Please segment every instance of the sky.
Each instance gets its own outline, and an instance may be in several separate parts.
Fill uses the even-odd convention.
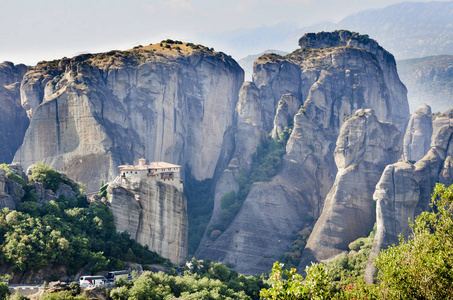
[[[42,60],[51,60],[65,57],[71,57],[83,53],[103,52],[115,49],[122,50],[129,49],[135,46],[156,43],[168,38],[197,43],[202,43],[217,50],[216,45],[210,44],[209,36],[221,36],[229,31],[250,29],[284,23],[302,27],[325,21],[337,22],[347,16],[363,10],[380,8],[402,2],[397,0],[221,0],[71,0],[0,0],[0,61],[9,61],[33,65]]]

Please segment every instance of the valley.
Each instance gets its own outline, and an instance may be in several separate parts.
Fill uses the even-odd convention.
[[[125,50],[81,54],[27,66],[10,62],[0,63],[0,125],[0,225],[1,271],[12,284],[41,284],[58,280],[71,282],[84,275],[127,269],[139,271],[131,281],[123,280],[102,295],[106,299],[212,299],[271,299],[276,286],[295,280],[294,288],[307,298],[348,299],[356,297],[393,298],[400,292],[390,273],[388,254],[398,255],[419,242],[415,237],[427,239],[426,246],[451,242],[451,234],[443,227],[451,218],[451,187],[453,183],[453,60],[449,54],[396,60],[393,52],[368,34],[344,29],[306,33],[298,37],[298,47],[289,53],[269,50],[241,62],[247,69],[226,53],[204,45],[170,39]],[[52,294],[73,299],[93,299],[70,285]],[[342,24],[358,24],[363,15],[343,19]],[[441,286],[434,295],[450,295],[451,289]],[[442,269],[451,267],[450,260],[443,258]],[[35,299],[53,299],[50,292]],[[292,276],[281,277],[283,271]]]

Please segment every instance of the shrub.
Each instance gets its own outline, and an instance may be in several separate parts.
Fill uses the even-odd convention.
[[[4,169],[6,172],[6,176],[7,178],[12,180],[20,184],[25,185],[26,185],[26,183],[24,179],[16,174],[9,168],[7,164],[2,163],[1,165],[0,163],[0,168]]]
[[[432,212],[422,212],[410,225],[413,230],[413,234],[407,242],[401,235],[399,246],[394,245],[382,251],[375,260],[375,265],[379,271],[377,276],[378,286],[383,298],[391,299],[451,299],[453,294],[453,186],[447,187],[437,183],[432,196]]]
[[[236,193],[235,191],[231,191],[227,193],[226,193],[222,196],[220,200],[221,208],[223,209],[227,209],[232,205],[235,203],[236,197]]]

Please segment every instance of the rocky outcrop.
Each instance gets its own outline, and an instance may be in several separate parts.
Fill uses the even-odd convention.
[[[280,101],[279,101],[274,120],[274,126],[271,134],[273,139],[279,139],[278,133],[284,132],[285,128],[292,127],[293,119],[298,112],[301,106],[301,101],[291,94],[286,94],[282,96]]]
[[[453,108],[451,108],[442,113],[437,113],[433,115],[433,133],[431,139],[432,143],[439,132],[442,127],[446,125],[453,125]]]
[[[27,71],[27,67],[24,65],[15,65],[10,62],[2,62],[0,66],[0,128],[2,128],[0,135],[0,163],[11,163],[15,153],[20,146],[24,137],[27,128],[29,123],[25,110],[21,107],[20,92],[20,85],[22,78]]]
[[[10,179],[6,175],[6,171],[0,167],[0,209],[7,207],[12,210],[16,210],[20,203],[20,201],[24,194],[24,189],[23,191],[22,185]]]
[[[14,163],[7,165],[6,171],[0,167],[0,209],[6,207],[16,210],[25,194],[25,192],[23,184],[30,182],[27,175],[20,164]],[[43,183],[39,182],[33,182],[34,189],[33,193],[36,197],[35,201],[41,205],[52,200],[57,200],[59,196],[70,197],[76,197],[77,194],[72,187],[64,183],[60,182],[56,192],[45,188]],[[75,188],[76,184],[70,180]]]
[[[58,61],[40,63],[25,75],[21,88],[22,104],[32,121],[23,143],[13,159],[26,167],[37,161],[41,161],[86,184],[88,193],[96,191],[101,180],[110,180],[114,178],[117,166],[142,157],[160,161],[170,161],[183,166],[198,180],[213,177],[217,165],[230,158],[231,154],[221,150],[229,147],[222,143],[231,141],[234,108],[237,102],[238,92],[243,80],[243,71],[234,60],[222,53],[214,52],[201,46],[191,47],[186,44],[167,44],[170,48],[156,44],[123,52],[117,51],[93,55],[89,54]]]
[[[320,215],[324,204],[324,200],[332,186],[337,171],[333,155],[338,134],[346,118],[361,108],[369,108],[374,110],[377,118],[381,121],[394,122],[400,127],[408,121],[408,108],[405,96],[406,90],[398,78],[393,57],[380,47],[373,49],[360,48],[359,44],[354,47],[341,44],[322,48],[312,48],[304,47],[284,57],[274,54],[265,55],[255,61],[253,79],[255,92],[252,97],[259,97],[260,127],[267,133],[272,133],[274,137],[278,137],[281,130],[293,123],[292,132],[286,144],[286,153],[282,159],[283,163],[277,175],[268,182],[253,184],[241,210],[228,228],[214,239],[204,239],[194,255],[198,258],[209,258],[234,264],[235,269],[246,274],[263,272],[270,269],[273,261],[279,260],[285,251],[289,250],[295,234]],[[230,174],[229,184],[232,188],[234,173]],[[246,140],[236,139],[236,145],[242,145]],[[339,39],[337,34],[331,33],[332,40]],[[256,245],[267,245],[262,248]],[[369,38],[360,36],[364,40]]]
[[[187,258],[188,244],[188,227],[187,204],[186,199],[182,191],[172,185],[168,184],[152,179],[135,180],[132,178],[122,178],[119,184],[111,184],[108,188],[109,200],[114,217],[114,220],[117,232],[128,232],[131,238],[143,245],[147,245],[149,249],[168,259],[173,263],[177,265],[185,262]]]
[[[386,108],[389,114],[389,119],[381,119],[390,122],[398,128],[401,132],[405,131],[409,115],[409,105],[407,101],[407,92],[406,88],[399,78],[396,68],[396,63],[393,55],[388,52],[379,45],[375,40],[371,39],[366,35],[361,35],[357,33],[344,30],[330,32],[322,32],[314,34],[305,34],[299,41],[299,46],[303,47],[314,48],[333,47],[344,46],[357,47],[365,50],[374,55],[382,71],[384,80],[388,88],[389,95],[392,100],[387,103]]]
[[[362,109],[343,124],[337,141],[334,155],[338,171],[335,181],[325,201],[322,213],[315,225],[304,250],[304,257],[300,265],[301,270],[312,262],[324,262],[347,250],[349,243],[364,235],[372,229],[375,221],[375,211],[372,196],[376,185],[386,165],[397,160],[401,153],[401,144],[402,136],[395,126],[388,123],[379,122],[372,110]]]
[[[275,177],[271,182],[264,182],[254,183],[251,188],[249,194],[240,211],[230,226],[214,241],[206,239],[203,246],[197,250],[196,257],[205,258],[232,264],[237,271],[246,275],[258,274],[268,270],[273,263],[280,258],[285,249],[289,249],[297,232],[311,221],[307,213],[311,211],[309,201],[303,201],[304,194],[299,189],[295,189],[279,177]]]
[[[396,164],[387,166],[377,186],[373,197],[376,202],[377,230],[375,238],[365,274],[365,279],[369,282],[373,282],[373,276],[376,270],[373,265],[372,258],[378,255],[381,250],[386,248],[390,245],[398,243],[398,235],[401,234],[405,237],[409,236],[411,232],[408,222],[409,217],[412,220],[423,211],[429,210],[430,196],[436,183],[439,182],[448,186],[453,184],[453,126],[449,125],[444,125],[432,139],[431,150],[421,159],[414,164],[406,162],[400,162]]]
[[[403,156],[404,160],[413,161],[417,161],[421,159],[430,149],[431,138],[433,130],[433,127],[431,115],[431,107],[423,103],[415,112],[411,117],[404,137],[404,151]]]
[[[214,207],[212,216],[210,221],[210,225],[214,224],[219,221],[221,211],[220,202],[221,197],[226,193],[233,191],[237,193],[239,189],[236,179],[241,169],[248,173],[252,163],[252,157],[261,141],[266,138],[266,133],[262,128],[259,92],[255,85],[251,82],[244,82],[239,92],[239,99],[235,110],[236,114],[235,149],[233,156],[228,166],[221,174],[216,186],[214,196]]]

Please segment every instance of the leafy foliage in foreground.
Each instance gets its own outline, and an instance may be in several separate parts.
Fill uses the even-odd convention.
[[[67,197],[61,196],[55,201],[53,200],[41,205],[36,202],[36,197],[27,197],[27,192],[17,211],[6,208],[0,210],[0,263],[12,266],[13,270],[21,272],[36,270],[49,265],[62,265],[66,266],[68,276],[74,274],[85,265],[91,274],[104,269],[120,269],[124,267],[123,261],[132,261],[146,263],[160,263],[164,260],[153,252],[131,240],[127,234],[120,234],[116,232],[112,212],[107,206],[101,204],[87,203],[85,195],[79,193],[76,197]],[[48,188],[56,190],[58,186],[54,182],[67,183],[75,189],[74,184],[50,167],[38,165],[38,170],[33,169],[32,177],[36,182],[41,182]],[[34,184],[27,185],[24,180],[23,186],[28,188],[28,195],[33,195]]]
[[[261,296],[266,299],[453,299],[453,185],[447,188],[437,183],[432,196],[432,212],[423,212],[410,225],[413,230],[413,234],[407,242],[400,236],[400,244],[392,246],[382,251],[375,260],[375,264],[378,269],[377,281],[376,285],[366,285],[362,280],[344,287],[340,290],[335,290],[334,283],[328,279],[330,270],[326,271],[322,265],[313,265],[306,269],[307,276],[305,279],[293,269],[285,272],[287,278],[284,278],[281,264],[275,263],[270,281],[272,288],[261,290]],[[351,245],[352,248],[360,248],[364,245]]]
[[[157,273],[146,271],[138,278],[132,282],[121,279],[117,282],[118,287],[112,290],[110,294],[111,298],[115,300],[132,299],[172,299],[176,297],[186,299],[259,299],[259,292],[261,288],[266,287],[261,277],[256,276],[245,277],[219,263],[212,263],[210,260],[200,261],[193,259],[191,262],[191,269],[185,271],[182,276],[174,276],[165,274],[161,272]]]
[[[411,226],[414,232],[412,237],[407,242],[400,236],[400,244],[382,251],[374,263],[379,270],[378,278],[380,290],[384,297],[396,299],[453,299],[453,185],[448,188],[437,183],[432,196],[432,212],[424,212],[415,219]]]
[[[275,262],[272,270],[272,274],[269,280],[271,287],[268,289],[261,289],[260,296],[265,299],[328,299],[331,295],[329,288],[328,276],[322,264],[313,264],[305,269],[307,275],[305,279],[299,274],[297,274],[295,268],[283,271],[283,265],[278,262]]]
[[[365,272],[366,264],[369,258],[376,231],[376,222],[373,229],[367,237],[360,238],[350,243],[349,246],[350,251],[346,254],[341,254],[337,257],[326,264],[330,280],[332,283],[332,288],[336,291],[340,291],[345,286],[349,286],[354,283],[363,278]]]

